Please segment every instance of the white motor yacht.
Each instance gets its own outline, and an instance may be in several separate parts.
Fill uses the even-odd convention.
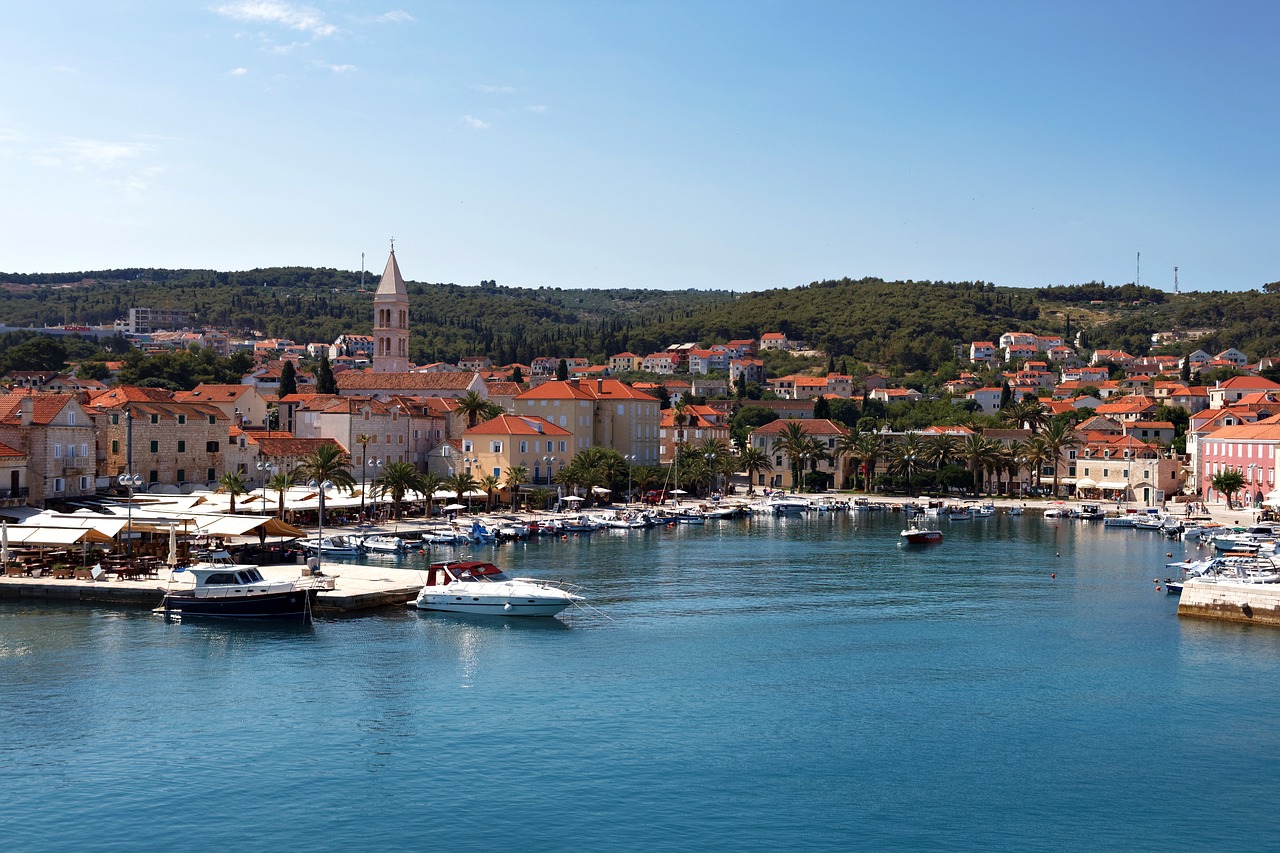
[[[581,596],[538,580],[529,578],[509,578],[493,564],[479,561],[457,561],[432,564],[429,568],[427,581],[412,605],[418,609],[495,616],[553,616],[572,604],[584,600]]]
[[[321,538],[314,538],[300,542],[302,547],[310,553],[319,552],[323,555],[336,556],[355,556],[361,553],[357,542],[352,538],[340,535],[334,535]]]

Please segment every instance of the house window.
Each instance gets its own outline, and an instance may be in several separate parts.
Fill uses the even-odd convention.
[[[561,446],[559,448],[561,453],[567,452],[567,441],[560,441],[559,445]]]
[[[61,493],[65,491],[65,478],[58,477],[53,479],[53,493]]]
[[[206,452],[211,453],[215,453],[219,452],[219,442],[215,440],[211,441],[206,441]]]
[[[186,414],[179,414],[177,417],[177,423],[180,425],[186,425]]]
[[[528,453],[528,441],[521,441],[519,449],[521,454]]]
[[[496,453],[503,453],[503,445],[502,441],[491,441],[491,452]]]
[[[186,474],[185,469],[177,469],[176,475],[176,479],[178,484],[182,484],[186,482]]]
[[[215,468],[208,468],[206,474],[206,481],[211,482],[215,480]]]
[[[472,441],[468,440],[464,440],[462,443],[462,451],[466,453],[474,452],[473,451]]]
[[[53,455],[55,459],[62,458],[63,452],[63,446],[60,444],[54,444],[53,449],[54,451]]]
[[[67,425],[73,426],[76,425],[76,416],[74,411],[67,411]]]
[[[185,440],[179,440],[177,443],[177,453],[186,453],[186,444]]]
[[[81,476],[79,479],[79,487],[81,491],[91,489],[90,476]]]
[[[119,454],[119,440],[111,440],[111,454]]]
[[[158,453],[158,448],[159,442],[155,440],[150,441],[150,452],[153,454]]]
[[[84,457],[88,457],[88,447],[87,443],[80,444],[80,456]]]
[[[209,415],[209,424],[212,425],[216,425],[216,415]]]
[[[119,414],[114,412],[111,416],[111,425],[119,425]]]
[[[151,470],[149,473],[149,483],[153,484],[158,483],[158,470]]]
[[[554,441],[546,441],[546,451],[549,453],[554,452]]]
[[[150,415],[150,423],[154,425],[158,424],[159,420],[159,415],[154,413]]]

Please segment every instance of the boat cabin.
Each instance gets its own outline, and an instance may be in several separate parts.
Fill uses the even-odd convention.
[[[454,582],[505,582],[507,578],[495,564],[479,561],[454,561],[435,563],[429,566],[426,586],[444,586]]]

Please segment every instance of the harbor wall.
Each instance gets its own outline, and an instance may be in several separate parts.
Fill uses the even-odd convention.
[[[1183,616],[1280,627],[1280,584],[1206,582],[1193,580],[1186,583],[1180,597],[1178,615]]]

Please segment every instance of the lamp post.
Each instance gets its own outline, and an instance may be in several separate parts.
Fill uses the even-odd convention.
[[[275,467],[273,463],[259,459],[255,464],[255,468],[259,472],[263,493],[263,500],[265,506],[267,480],[272,476],[272,472]]]
[[[126,472],[118,476],[118,483],[127,489],[127,530],[126,534],[127,552],[132,556],[132,528],[131,523],[133,490],[142,484],[144,479],[139,475]]]
[[[638,457],[635,455],[626,455],[624,458],[628,465],[628,480],[626,500],[626,504],[629,505],[631,496],[632,474],[632,468]]]
[[[798,471],[797,483],[793,483],[793,492],[798,491],[803,493],[803,487],[804,475],[809,455],[808,453],[801,453],[799,456],[800,465]]]
[[[478,458],[473,457],[463,460],[468,463],[467,473],[473,477],[479,463]],[[471,495],[471,490],[469,489],[467,493],[467,509],[469,516],[472,512]]]
[[[362,524],[365,520],[365,496],[366,490],[367,470],[370,465],[374,468],[376,480],[376,470],[383,465],[383,461],[375,457],[371,460],[366,456],[362,458],[361,473],[361,498],[360,513]]]
[[[318,490],[318,528],[316,550],[316,562],[314,571],[319,571],[322,560],[323,528],[325,505],[325,496],[327,491],[333,489],[333,483],[327,480],[319,483],[315,479],[308,481],[308,487]]]

